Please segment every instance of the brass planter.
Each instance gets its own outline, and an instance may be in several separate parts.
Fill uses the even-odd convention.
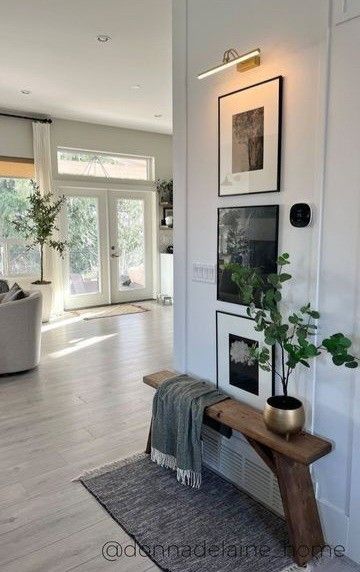
[[[263,412],[264,422],[268,429],[273,432],[285,436],[288,441],[290,436],[301,431],[305,423],[305,411],[302,402],[294,397],[286,396],[273,396],[268,399]]]

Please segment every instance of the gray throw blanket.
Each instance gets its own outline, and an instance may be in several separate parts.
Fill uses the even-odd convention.
[[[202,449],[201,437],[204,409],[209,406],[227,398],[227,396],[222,394],[212,385],[203,381],[194,379],[186,375],[180,375],[164,382],[159,388],[154,396],[152,418],[151,459],[161,466],[177,471],[177,480],[182,484],[198,488],[201,484]]]

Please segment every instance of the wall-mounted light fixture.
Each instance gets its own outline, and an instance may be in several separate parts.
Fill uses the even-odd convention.
[[[256,49],[249,52],[245,54],[240,55],[237,50],[232,48],[225,51],[223,56],[223,60],[221,64],[203,72],[198,75],[198,79],[202,79],[206,77],[228,68],[234,65],[237,65],[237,71],[243,72],[258,66],[260,65],[260,49]]]

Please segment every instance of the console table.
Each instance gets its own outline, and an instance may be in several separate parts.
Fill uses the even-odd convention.
[[[304,565],[314,557],[325,544],[311,477],[309,467],[313,462],[330,453],[332,446],[329,441],[311,434],[304,432],[294,436],[288,442],[282,437],[271,432],[265,426],[261,412],[236,400],[231,398],[206,408],[205,415],[243,434],[249,443],[277,477],[286,519],[293,558],[297,564]],[[166,370],[144,376],[144,383],[156,389],[166,380],[176,376],[176,372]],[[146,452],[150,454],[151,446],[151,427]]]

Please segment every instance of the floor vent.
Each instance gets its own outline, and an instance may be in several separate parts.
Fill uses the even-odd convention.
[[[226,439],[211,429],[205,427],[203,431],[203,456],[205,464],[245,491],[278,514],[283,515],[283,511],[281,497],[277,481],[272,472],[240,434],[235,433],[231,439]]]

